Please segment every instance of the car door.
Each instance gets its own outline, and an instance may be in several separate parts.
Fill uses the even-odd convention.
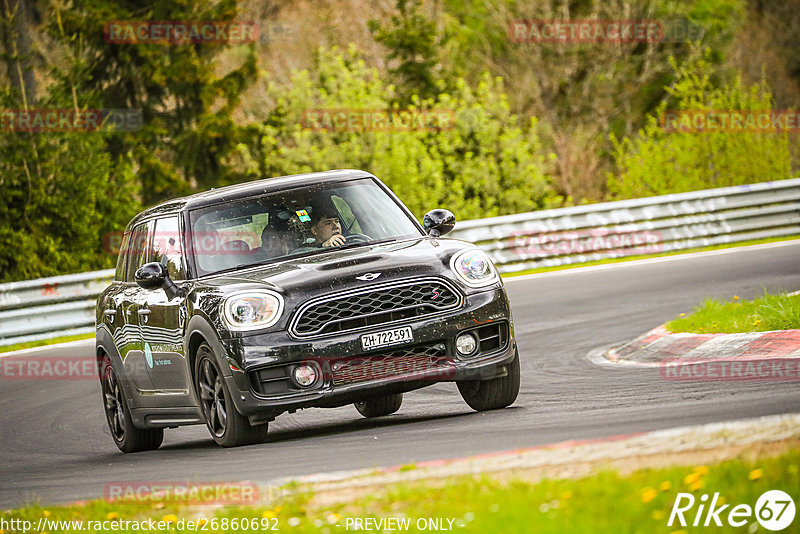
[[[150,352],[152,359],[150,375],[155,391],[160,394],[181,395],[189,395],[190,381],[183,343],[184,329],[186,321],[186,309],[184,297],[175,295],[170,298],[161,287],[151,290],[141,289],[138,305],[139,322],[145,347]],[[172,280],[180,286],[185,278],[185,259],[181,251],[180,226],[179,216],[175,215],[154,220],[153,238],[150,243],[146,262],[157,262],[166,267]]]
[[[154,390],[150,376],[149,365],[143,346],[139,324],[138,307],[139,294],[141,290],[135,282],[134,275],[144,258],[148,234],[148,223],[142,223],[133,228],[130,234],[124,236],[120,253],[123,257],[123,264],[117,273],[121,281],[118,292],[113,296],[113,305],[109,302],[104,313],[106,320],[110,322],[113,337],[121,358],[127,379],[131,381],[136,390],[140,392]]]

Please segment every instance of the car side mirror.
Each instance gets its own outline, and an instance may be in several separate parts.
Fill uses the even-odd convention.
[[[433,237],[439,237],[448,233],[454,228],[456,221],[454,214],[448,210],[444,209],[434,209],[425,214],[423,221],[423,226],[427,234]]]
[[[171,279],[167,267],[157,262],[152,262],[144,265],[135,272],[134,277],[137,284],[141,287],[148,290],[162,288],[170,300],[176,296],[183,295],[181,291]]]
[[[157,262],[152,262],[144,265],[137,270],[134,275],[135,282],[141,287],[145,289],[155,289],[163,287],[165,282],[169,277],[166,267]]]

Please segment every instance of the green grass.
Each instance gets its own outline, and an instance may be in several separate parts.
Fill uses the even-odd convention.
[[[1,519],[23,518],[35,522],[46,513],[50,519],[104,520],[109,519],[195,520],[202,515],[209,521],[206,532],[237,531],[218,528],[223,518],[277,521],[278,531],[297,533],[329,534],[346,531],[347,518],[410,518],[412,532],[418,531],[416,521],[420,518],[440,518],[453,520],[453,531],[483,533],[491,532],[582,533],[654,533],[679,531],[680,526],[667,527],[667,521],[678,492],[692,492],[699,501],[701,494],[719,492],[725,503],[754,505],[761,494],[767,490],[780,489],[796,497],[800,481],[800,450],[793,449],[782,455],[752,461],[730,460],[709,466],[681,467],[639,470],[625,477],[611,470],[576,480],[547,479],[534,483],[519,481],[503,482],[484,476],[463,476],[436,483],[430,481],[398,484],[348,503],[334,506],[314,506],[309,493],[296,493],[268,506],[228,507],[212,510],[192,510],[168,504],[151,507],[140,505],[116,505],[100,501],[82,505],[45,508],[33,506],[0,514]],[[747,528],[726,528],[709,531],[749,532]],[[685,517],[692,523],[698,504]],[[786,532],[797,532],[798,518]],[[49,533],[73,532],[50,527]],[[176,528],[170,532],[183,532],[189,530]]]
[[[93,333],[88,333],[69,336],[64,336],[28,342],[9,345],[4,346],[0,346],[0,353],[13,351],[55,344],[86,339],[93,339],[96,335]]]
[[[751,301],[746,301],[734,296],[731,300],[722,302],[709,298],[689,315],[679,317],[667,323],[666,328],[673,332],[710,333],[735,333],[795,329],[800,328],[800,296],[790,296],[786,294],[771,295],[766,293],[762,296]]]
[[[636,255],[592,261],[581,263],[529,269],[517,272],[502,274],[503,278],[554,271],[598,265],[610,264],[645,259],[708,251],[742,247],[745,246],[800,239],[800,235],[795,235],[791,236],[779,237],[744,241],[736,243],[725,244],[687,249],[683,250],[644,255]]]

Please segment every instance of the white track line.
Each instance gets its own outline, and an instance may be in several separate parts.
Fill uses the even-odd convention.
[[[22,353],[28,354],[32,352],[39,352],[54,349],[76,346],[82,346],[84,345],[89,346],[95,344],[95,338],[87,338],[89,339],[78,340],[67,342],[23,349],[8,352],[0,353],[0,358],[18,355]]]

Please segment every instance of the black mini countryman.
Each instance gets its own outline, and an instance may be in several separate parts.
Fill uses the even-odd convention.
[[[205,423],[218,445],[234,446],[265,441],[269,422],[282,413],[310,407],[337,407],[352,403],[364,417],[386,416],[400,409],[403,393],[442,381],[455,381],[466,404],[478,411],[508,407],[517,397],[520,379],[519,360],[508,299],[498,273],[488,257],[471,243],[440,237],[454,228],[455,216],[441,208],[427,213],[421,226],[397,197],[377,178],[364,171],[343,170],[267,179],[218,189],[162,203],[133,218],[122,239],[114,282],[97,298],[97,354],[107,423],[118,447],[126,453],[159,447],[165,428]]]

